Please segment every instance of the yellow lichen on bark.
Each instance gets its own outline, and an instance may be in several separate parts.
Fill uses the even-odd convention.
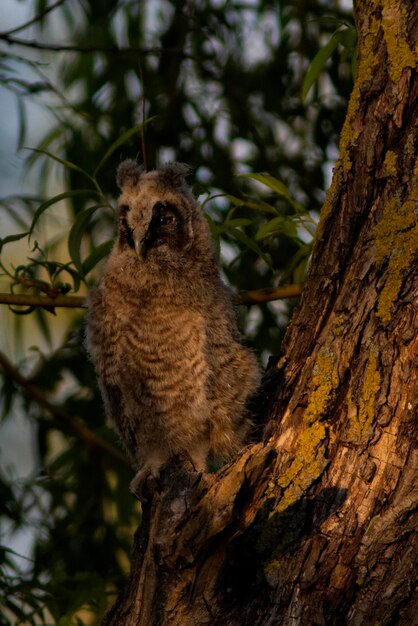
[[[320,349],[314,368],[309,393],[309,402],[303,418],[307,424],[311,424],[325,414],[332,392],[338,385],[339,380],[337,370],[335,364],[335,356],[332,352],[330,347],[324,346]]]
[[[365,37],[359,61],[355,83],[351,94],[343,127],[341,132],[339,145],[340,155],[336,165],[332,182],[326,194],[324,204],[321,211],[320,220],[317,230],[317,236],[322,232],[323,225],[330,214],[334,205],[339,190],[346,175],[351,169],[352,165],[351,156],[351,149],[360,135],[360,131],[352,127],[356,117],[361,96],[361,90],[363,86],[372,79],[374,67],[378,64],[378,58],[374,51],[379,34],[380,22],[372,17],[368,33]]]
[[[412,190],[406,201],[400,206],[397,198],[393,197],[388,201],[383,211],[383,216],[373,230],[375,258],[378,263],[388,261],[385,283],[379,297],[377,314],[382,321],[386,323],[390,321],[393,307],[401,287],[404,274],[409,267],[418,251],[418,162],[417,162]]]
[[[404,23],[407,18],[406,12],[399,0],[379,0],[375,2],[382,11],[381,21],[371,17],[363,42],[356,79],[350,99],[345,120],[340,137],[340,156],[336,165],[332,182],[327,192],[321,212],[320,222],[317,229],[317,238],[321,233],[325,222],[332,210],[345,177],[352,168],[351,149],[360,135],[360,130],[356,129],[354,124],[361,96],[361,90],[372,78],[374,69],[380,61],[375,53],[376,43],[380,40],[383,28],[388,57],[388,66],[391,80],[395,82],[399,80],[405,68],[416,68],[418,64],[418,43],[413,50],[409,45],[405,35]],[[388,166],[395,165],[392,161]],[[387,170],[389,174],[395,172]]]
[[[356,443],[364,443],[372,431],[373,422],[375,417],[375,406],[376,396],[380,388],[381,382],[381,375],[378,366],[378,361],[376,351],[371,351],[369,356],[364,374],[363,383],[359,400],[357,410],[349,410],[349,416],[351,421],[350,428],[350,440]],[[350,401],[351,409],[355,408],[349,395]]]
[[[351,169],[352,165],[350,157],[350,148],[355,142],[360,134],[359,130],[354,129],[352,125],[356,117],[361,97],[361,88],[372,79],[374,67],[379,63],[378,58],[374,51],[379,33],[380,24],[377,20],[371,19],[368,33],[364,39],[363,46],[359,61],[356,80],[353,89],[348,106],[347,113],[340,137],[340,161],[343,172],[347,172]]]
[[[332,344],[335,336],[339,334],[343,318],[337,318],[334,327],[330,334],[330,341],[320,349],[314,366],[309,388],[309,402],[304,414],[304,429],[298,437],[298,445],[294,460],[287,469],[277,480],[277,484],[285,490],[275,510],[277,512],[283,511],[299,499],[320,475],[326,466],[327,462],[325,458],[324,441],[326,437],[326,429],[321,420],[326,413],[334,390],[338,387],[339,379],[335,362],[335,356],[332,350]]]
[[[289,467],[279,478],[277,482],[285,490],[278,504],[275,509],[275,512],[281,512],[296,502],[306,491],[309,487],[320,475],[325,468],[327,464],[325,457],[323,443],[326,436],[326,431],[324,425],[320,423],[316,423],[304,430],[299,438],[297,452],[293,461]]]
[[[403,70],[407,67],[416,68],[418,59],[416,50],[411,49],[405,35],[405,21],[408,17],[404,8],[402,2],[391,0],[382,0],[382,23],[388,56],[388,67],[391,80],[396,83],[400,80]]]
[[[390,150],[388,150],[385,156],[384,165],[384,171],[385,175],[390,176],[394,176],[397,172],[397,167],[398,155],[394,152]]]

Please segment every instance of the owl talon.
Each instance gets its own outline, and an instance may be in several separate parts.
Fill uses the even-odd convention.
[[[129,490],[142,504],[145,504],[151,500],[153,495],[159,488],[159,484],[158,477],[148,468],[144,468],[137,472],[137,473],[130,483]]]

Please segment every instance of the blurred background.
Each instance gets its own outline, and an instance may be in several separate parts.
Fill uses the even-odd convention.
[[[0,163],[0,292],[42,297],[46,295],[84,296],[100,275],[100,265],[110,248],[115,233],[116,167],[124,158],[135,158],[149,169],[172,159],[188,163],[192,169],[190,182],[203,207],[221,257],[223,276],[238,295],[246,291],[303,284],[319,213],[338,153],[338,139],[355,73],[355,32],[350,1],[231,1],[107,0],[2,0],[0,7]],[[128,492],[131,471],[121,455],[118,439],[105,418],[94,375],[83,348],[83,310],[1,305],[0,310],[1,421],[0,426],[1,624],[96,624],[128,573],[131,536],[140,521],[141,509]],[[280,342],[298,299],[294,298],[239,307],[241,329],[265,366],[270,354],[280,355]]]

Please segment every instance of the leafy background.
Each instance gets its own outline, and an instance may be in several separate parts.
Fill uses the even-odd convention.
[[[237,292],[303,283],[315,226],[338,151],[338,139],[355,70],[355,33],[349,6],[325,0],[304,2],[248,0],[241,2],[211,0],[195,2],[59,0],[55,2],[20,0],[26,10],[25,27],[0,32],[0,88],[11,94],[18,119],[14,151],[4,169],[24,164],[24,175],[17,191],[1,196],[1,291],[21,294],[83,296],[99,276],[99,263],[109,249],[115,230],[115,168],[126,157],[144,160],[144,143],[148,169],[173,158],[193,166],[193,188],[203,206],[221,255],[224,276]],[[132,474],[106,421],[93,372],[83,348],[83,309],[3,306],[3,327],[7,329],[0,354],[2,429],[20,439],[16,428],[30,434],[13,463],[3,462],[0,478],[2,624],[99,624],[100,618],[128,573],[131,536],[140,520],[140,508],[126,489]],[[269,354],[277,354],[296,298],[243,307],[239,319],[250,343],[265,364]],[[35,460],[30,472],[22,473],[27,449]],[[1,446],[3,461],[8,452]]]

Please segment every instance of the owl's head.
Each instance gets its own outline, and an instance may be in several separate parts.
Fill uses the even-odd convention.
[[[157,266],[167,271],[172,271],[184,268],[188,264],[214,258],[213,248],[208,227],[202,211],[188,187],[185,177],[189,171],[188,166],[178,163],[169,163],[156,170],[145,172],[133,160],[126,160],[118,167],[117,181],[121,191],[119,202],[119,233],[117,245],[118,252],[134,257],[142,264],[151,268]]]

